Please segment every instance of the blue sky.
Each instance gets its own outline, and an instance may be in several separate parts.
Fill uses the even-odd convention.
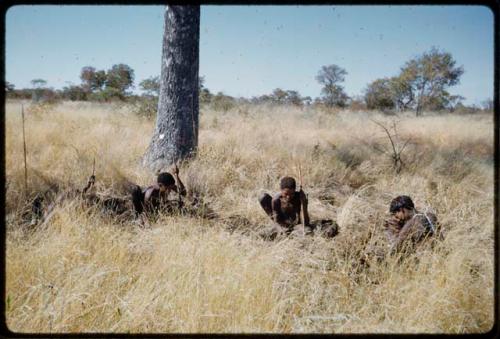
[[[493,23],[493,14],[487,7],[477,6],[201,6],[200,47],[200,75],[205,76],[205,85],[214,93],[221,91],[229,95],[250,97],[270,93],[275,88],[294,90],[314,98],[320,95],[321,87],[314,78],[322,65],[337,64],[348,71],[344,85],[347,93],[352,96],[361,95],[367,84],[378,78],[396,75],[405,62],[435,46],[452,54],[459,65],[463,65],[465,72],[459,85],[452,88],[449,92],[466,96],[466,104],[480,104],[483,100],[493,97]],[[114,64],[124,63],[135,69],[136,87],[141,80],[160,73],[160,65],[164,6],[14,6],[6,14],[6,79],[18,88],[30,87],[30,80],[37,78],[46,79],[50,87],[61,88],[69,83],[80,84],[79,74],[82,67],[89,66],[107,70]]]

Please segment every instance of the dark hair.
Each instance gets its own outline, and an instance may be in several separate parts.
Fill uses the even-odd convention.
[[[164,173],[160,173],[157,178],[157,183],[160,184],[160,183],[166,186],[174,185],[175,183],[175,181],[173,177],[170,173],[166,172],[162,172]]]
[[[409,196],[403,195],[402,195],[395,198],[391,201],[390,208],[390,213],[395,213],[399,211],[403,208],[410,209],[408,210],[413,210],[414,208],[414,204],[412,200]]]
[[[290,177],[283,177],[280,182],[280,189],[284,189],[286,188],[294,190],[296,189],[296,182],[294,178]]]

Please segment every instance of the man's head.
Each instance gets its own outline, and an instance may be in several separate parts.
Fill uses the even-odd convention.
[[[280,182],[281,195],[287,200],[291,199],[295,193],[296,187],[296,182],[294,178],[290,177],[283,177]]]
[[[165,192],[165,191],[173,189],[175,186],[175,180],[171,174],[167,172],[163,172],[158,175],[157,180],[160,190],[160,192]]]
[[[391,201],[390,208],[390,213],[394,215],[397,219],[401,221],[405,221],[411,218],[414,213],[414,204],[411,198],[405,195],[402,195],[395,198]]]

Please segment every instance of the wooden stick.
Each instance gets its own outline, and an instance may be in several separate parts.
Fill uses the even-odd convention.
[[[27,153],[25,135],[25,123],[24,110],[24,106],[22,105],[22,117],[23,137],[23,146],[24,160],[24,164],[25,184],[25,197],[27,197],[28,193],[28,184],[27,179],[28,181],[27,174]]]
[[[193,140],[195,140],[195,147],[196,147],[198,143],[197,142],[196,124],[195,120],[194,109],[194,95],[192,95],[191,98],[191,114],[192,118],[193,136]],[[177,164],[177,161],[175,161],[175,164]]]
[[[176,184],[178,184],[178,165],[177,166],[178,161],[176,160],[174,163],[174,172]],[[182,198],[181,199],[180,189],[178,186],[177,188],[178,203],[180,207],[180,205]],[[193,121],[194,123],[194,120]]]
[[[300,196],[302,196],[303,182],[300,159],[298,162],[299,178],[299,192]],[[303,232],[303,236],[305,236],[305,216],[304,207],[302,203],[302,199],[300,199],[302,206],[301,211],[302,209],[302,218]]]
[[[301,164],[299,160],[298,164],[299,176],[299,186],[301,191],[302,189],[303,182],[302,177]]]

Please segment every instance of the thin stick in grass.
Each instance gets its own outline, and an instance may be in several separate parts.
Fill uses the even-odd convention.
[[[298,162],[299,180],[299,190],[301,198],[301,202],[302,206],[301,210],[302,216],[303,234],[305,237],[305,214],[304,207],[302,199],[303,187],[303,181],[301,167],[300,159]]]
[[[24,193],[26,198],[28,194],[28,186],[27,167],[27,151],[26,147],[25,130],[25,124],[24,107],[25,106],[21,105],[22,120],[23,136],[23,143],[24,163],[24,170],[25,188]]]

